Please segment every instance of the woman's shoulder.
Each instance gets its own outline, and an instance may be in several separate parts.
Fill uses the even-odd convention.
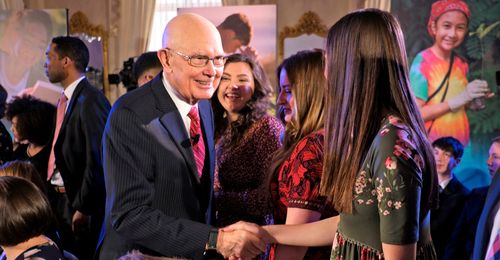
[[[381,127],[375,138],[373,146],[380,156],[384,156],[388,154],[395,157],[406,161],[412,158],[418,167],[422,169],[423,168],[423,164],[420,152],[419,147],[414,137],[414,131],[408,124],[404,122],[397,116],[390,115],[385,118]]]
[[[424,59],[430,55],[432,55],[432,53],[431,48],[427,48],[427,49],[422,50],[416,54],[415,59],[415,60],[420,59]]]
[[[25,251],[15,259],[39,259],[41,260],[44,259],[62,260],[63,256],[61,252],[57,246],[53,241],[49,240],[48,242],[32,247]]]
[[[392,148],[399,143],[404,143],[412,148],[416,148],[413,138],[412,131],[407,123],[403,122],[403,120],[396,116],[392,115],[388,115],[383,119],[383,123],[376,136],[374,142],[378,148],[382,148],[386,147],[388,148]]]
[[[276,117],[266,114],[265,115],[255,121],[255,123],[256,125],[261,127],[263,126],[274,127],[283,128],[283,125]]]
[[[265,115],[258,119],[252,124],[251,128],[253,128],[255,133],[280,133],[284,128],[281,122],[275,117],[265,114],[267,115]]]
[[[324,128],[322,128],[320,129],[310,133],[304,137],[298,142],[301,143],[308,143],[306,142],[320,143],[322,144],[324,140],[325,131]]]
[[[307,135],[300,140],[299,141],[296,146],[293,153],[295,154],[300,153],[311,151],[317,151],[314,153],[322,153],[324,144],[324,128],[322,128]]]

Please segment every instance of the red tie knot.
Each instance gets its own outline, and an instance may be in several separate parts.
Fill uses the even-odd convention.
[[[193,106],[190,110],[188,114],[188,116],[191,120],[195,121],[199,121],[199,115],[198,110],[196,106]]]

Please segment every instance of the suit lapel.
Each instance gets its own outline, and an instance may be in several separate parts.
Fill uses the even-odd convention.
[[[64,117],[59,134],[57,138],[56,145],[60,142],[64,135],[66,127],[76,104],[81,92],[82,92],[86,83],[87,82],[85,78],[80,81],[72,95],[70,100],[68,100],[68,106],[66,111],[64,115]]]
[[[211,106],[209,102],[205,100],[201,100],[198,104],[201,121],[202,131],[203,131],[206,150],[206,156],[204,168],[211,167],[212,156],[213,156],[211,147],[214,147],[214,141],[212,123],[210,115]]]
[[[190,143],[189,137],[180,114],[173,101],[166,90],[160,77],[158,76],[152,81],[152,88],[153,94],[156,99],[157,109],[160,110],[163,115],[159,119],[161,125],[167,130],[176,146],[184,158],[191,174],[198,183],[200,182],[197,172],[194,155]]]
[[[83,78],[79,83],[75,89],[70,100],[69,101],[67,109],[65,113],[63,121],[61,126],[60,133],[63,133],[65,129],[72,112],[77,102],[79,96],[83,89],[87,79]]]

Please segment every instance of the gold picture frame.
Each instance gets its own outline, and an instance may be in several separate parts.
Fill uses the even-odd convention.
[[[282,62],[285,50],[284,49],[284,43],[286,38],[293,38],[298,37],[302,35],[309,35],[313,34],[323,38],[327,36],[327,26],[323,24],[322,20],[320,18],[316,13],[312,11],[308,11],[302,15],[298,22],[295,26],[291,27],[287,26],[279,33],[278,49],[278,62]]]

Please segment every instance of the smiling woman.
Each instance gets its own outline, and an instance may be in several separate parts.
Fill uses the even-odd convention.
[[[280,137],[283,127],[277,119],[268,115],[266,111],[271,107],[270,99],[272,92],[271,86],[261,67],[250,58],[240,54],[232,54],[227,59],[217,92],[212,99],[212,105],[214,112],[217,161],[215,171],[216,225],[222,227],[243,220],[261,225],[273,223],[267,184],[268,169],[271,162],[272,155],[280,146]],[[266,253],[261,258],[267,259]]]

